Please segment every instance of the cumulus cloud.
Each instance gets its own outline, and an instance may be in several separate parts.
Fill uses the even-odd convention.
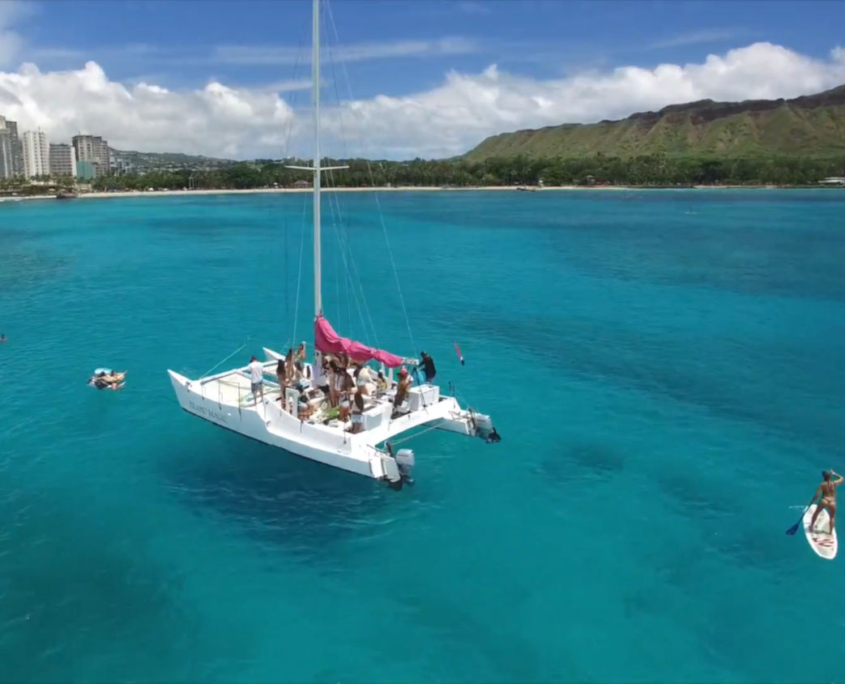
[[[461,37],[447,37],[434,40],[404,40],[384,42],[356,43],[331,47],[332,56],[347,63],[392,58],[423,57],[439,55],[451,55],[472,53],[478,50],[477,42]],[[294,65],[301,63],[311,63],[311,53],[296,47],[286,46],[227,45],[216,47],[209,61],[227,64],[262,66]]]
[[[566,123],[585,123],[624,117],[638,111],[653,110],[669,105],[708,98],[729,101],[751,99],[789,98],[817,92],[845,83],[845,50],[836,47],[827,60],[817,60],[771,43],[758,43],[731,51],[722,56],[710,54],[703,63],[682,65],[663,64],[654,68],[620,67],[608,72],[587,72],[556,80],[537,80],[501,72],[495,65],[478,74],[449,73],[444,84],[433,90],[403,97],[378,97],[372,100],[351,102],[344,106],[362,120],[377,149],[389,149],[399,155],[450,155],[460,153],[494,133]]]
[[[12,25],[32,12],[32,6],[18,0],[0,0],[0,68],[10,63],[23,47],[24,42],[20,35],[11,29]]]
[[[663,64],[651,69],[625,66],[606,71],[581,72],[560,79],[540,80],[504,72],[492,65],[480,73],[449,72],[440,87],[404,96],[381,95],[369,100],[349,100],[325,109],[325,149],[328,154],[395,158],[452,156],[464,152],[489,135],[523,128],[624,117],[631,113],[699,99],[732,100],[792,97],[816,92],[845,83],[845,50],[836,47],[826,59],[815,59],[771,43],[758,43],[720,55],[710,54],[703,62],[681,65]],[[44,73],[30,63],[13,72],[0,72],[0,112],[19,121],[22,129],[41,127],[53,140],[66,139],[79,131],[104,135],[115,148],[154,151],[180,151],[227,157],[276,157],[286,153],[306,153],[311,113],[291,108],[291,96],[270,88],[240,88],[215,81],[196,91],[171,91],[151,83],[126,85],[110,80],[99,65],[89,61],[82,70]],[[290,139],[302,142],[295,150],[284,144]]]
[[[109,80],[100,66],[89,61],[82,70],[42,73],[35,65],[25,64],[15,73],[0,73],[0,108],[9,118],[18,120],[20,129],[42,128],[52,140],[66,140],[79,132],[104,135],[115,148],[157,151],[179,151],[239,157],[247,148],[260,149],[263,140],[273,145],[277,135],[293,118],[293,110],[277,93],[264,89],[240,89],[213,82],[201,89],[187,92],[174,92],[154,84],[140,83],[130,86]]]

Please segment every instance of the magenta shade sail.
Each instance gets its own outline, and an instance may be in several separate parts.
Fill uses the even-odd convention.
[[[357,362],[366,362],[372,360],[379,361],[387,367],[398,367],[403,364],[404,358],[385,351],[369,347],[361,343],[339,336],[328,321],[322,316],[318,316],[315,321],[315,348],[323,353],[344,353]]]

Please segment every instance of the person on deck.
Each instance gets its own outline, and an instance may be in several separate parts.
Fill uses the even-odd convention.
[[[260,393],[262,404],[264,400],[263,385],[263,375],[264,371],[263,364],[259,362],[256,356],[252,356],[251,361],[248,367],[250,373],[251,389],[254,399],[254,405],[258,406],[258,394]]]
[[[339,379],[339,399],[340,413],[339,417],[342,422],[346,422],[349,418],[351,409],[351,403],[352,395],[355,389],[355,382],[348,372],[344,368],[341,372]]]
[[[412,382],[412,380],[406,368],[403,367],[399,373],[399,380],[397,384],[396,395],[393,404],[395,408],[399,408],[405,401]]]
[[[343,376],[346,375],[346,371],[333,359],[330,363],[330,370],[331,392],[330,397],[331,405],[334,407],[338,406],[340,401],[340,394],[343,389]]]
[[[829,526],[829,533],[832,534],[835,526],[836,502],[836,494],[837,488],[845,479],[840,475],[831,470],[823,471],[823,480],[817,489],[808,507],[817,499],[819,499],[818,505],[812,517],[810,524],[810,530],[815,531],[815,523],[822,510],[827,509],[830,521]],[[837,477],[837,480],[832,480],[833,475]]]
[[[297,387],[303,387],[311,384],[311,374],[310,367],[306,366],[300,361],[295,361],[295,381]]]
[[[350,432],[354,434],[363,431],[363,414],[365,406],[363,388],[359,386],[353,397],[351,417],[352,426]]]
[[[327,361],[320,352],[315,352],[315,361],[313,365],[313,375],[312,382],[313,386],[321,390],[326,397],[330,396],[329,387],[329,382]]]
[[[389,382],[385,377],[383,371],[379,370],[377,375],[376,384],[376,391],[377,397],[385,393],[389,390]]]
[[[309,402],[309,397],[306,391],[302,389],[298,397],[297,408],[298,419],[305,420],[312,416],[313,410]]]
[[[423,351],[421,354],[421,360],[420,364],[422,367],[425,377],[425,382],[430,384],[434,380],[436,373],[435,365],[432,357]]]
[[[358,364],[353,374],[357,388],[361,390],[365,396],[370,394],[370,390],[368,386],[371,382],[371,375],[368,367],[364,364]]]
[[[299,346],[294,356],[294,362],[300,362],[304,363],[306,359],[306,343],[302,342]]]
[[[284,360],[285,369],[285,373],[287,384],[292,385],[295,381],[296,374],[294,360],[294,353],[292,348],[289,348]]]
[[[280,401],[283,401],[284,392],[287,382],[285,364],[283,359],[279,359],[277,362],[276,371],[277,380],[280,387]]]

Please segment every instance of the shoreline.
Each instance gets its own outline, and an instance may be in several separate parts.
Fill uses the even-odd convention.
[[[536,192],[584,191],[625,191],[629,192],[663,190],[785,190],[838,189],[813,186],[735,185],[701,185],[678,187],[667,186],[659,187],[610,185],[592,186],[565,185],[567,186],[494,186],[460,187],[425,186],[373,187],[356,187],[322,188],[323,192],[361,193],[366,192],[515,192],[519,191]],[[265,194],[286,194],[311,193],[313,188],[302,188],[207,189],[138,191],[95,192],[81,193],[72,199],[91,199],[182,196]],[[0,197],[0,203],[9,202],[59,199],[53,195],[33,195],[14,197]]]

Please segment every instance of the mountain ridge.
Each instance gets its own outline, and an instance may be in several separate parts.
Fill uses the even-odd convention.
[[[625,157],[647,154],[740,156],[778,155],[827,156],[845,153],[845,84],[820,93],[789,99],[719,102],[708,99],[667,106],[657,111],[637,112],[623,119],[605,120],[590,124],[567,123],[535,129],[524,129],[488,137],[462,157],[469,161],[482,161],[489,158],[523,156],[534,158],[593,156],[597,154]]]

